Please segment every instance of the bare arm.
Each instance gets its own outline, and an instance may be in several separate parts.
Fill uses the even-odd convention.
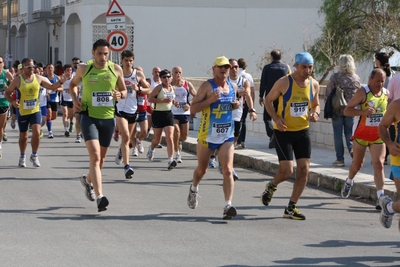
[[[265,106],[265,108],[268,113],[277,125],[279,131],[285,131],[287,127],[286,124],[285,120],[279,117],[278,116],[275,110],[273,103],[275,100],[279,98],[279,96],[285,94],[288,88],[289,84],[288,77],[286,76],[281,78],[274,84],[274,85],[271,90],[267,95],[264,102]]]
[[[58,81],[53,84],[47,79],[44,79],[46,78],[40,75],[37,75],[35,74],[40,85],[45,88],[50,90],[55,91],[63,90],[62,84],[65,79],[63,78],[59,78]]]
[[[146,80],[146,78],[143,72],[139,71],[137,71],[137,73],[138,81],[141,87],[141,93],[148,95],[150,94],[152,90],[151,91],[150,85]]]
[[[319,94],[320,89],[319,84],[316,80],[312,79],[313,85],[313,100],[311,103],[311,111],[309,117],[311,122],[317,122],[319,118],[320,111]]]
[[[115,90],[113,90],[113,97],[115,101],[117,101],[122,98],[126,98],[127,96],[127,91],[124,79],[123,72],[122,68],[117,64],[114,64],[114,69],[117,75],[117,82]],[[119,90],[116,90],[117,89]]]
[[[12,81],[8,87],[6,87],[5,92],[5,98],[16,108],[20,107],[19,106],[18,101],[13,100],[11,96],[11,95],[15,90],[17,88],[20,86],[20,80],[19,76],[16,76],[14,80],[12,80]]]
[[[251,94],[251,90],[250,83],[247,79],[244,84],[244,89],[243,91],[245,92],[244,97],[245,95],[246,102],[250,110],[254,108],[253,96]],[[257,119],[257,114],[254,112],[249,112],[251,120],[254,121]]]
[[[367,116],[371,115],[375,113],[375,109],[373,107],[369,107],[369,108],[364,110],[360,109],[356,109],[356,107],[360,104],[365,102],[366,98],[366,94],[364,88],[360,87],[356,92],[344,110],[344,115],[347,116],[363,116],[363,115]]]
[[[390,104],[389,105],[378,127],[378,129],[380,137],[387,146],[389,150],[391,155],[396,156],[400,153],[400,144],[395,141],[392,141],[389,134],[389,128],[392,123],[398,121],[400,117],[395,115],[399,113],[400,109],[400,99],[394,101]]]
[[[196,96],[194,97],[192,101],[192,105],[190,110],[191,114],[195,114],[201,111],[205,108],[209,106],[220,99],[220,93],[219,91],[213,92],[212,86],[210,82],[206,81],[201,84],[201,85],[198,90]]]

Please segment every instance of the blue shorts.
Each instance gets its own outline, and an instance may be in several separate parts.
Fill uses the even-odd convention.
[[[202,143],[201,144],[210,149],[213,151],[214,151],[220,148],[223,144],[227,142],[232,142],[233,144],[234,138],[235,137],[232,137],[228,139],[223,143],[219,144],[214,143],[210,143],[205,141],[197,140]]]
[[[178,120],[179,122],[179,124],[185,124],[189,122],[190,120],[190,115],[174,115],[174,120]]]
[[[42,115],[40,111],[33,114],[27,115],[21,116],[23,115],[19,115],[17,118],[19,130],[21,133],[29,131],[28,130],[29,125],[31,125],[37,124],[41,125],[42,119]]]
[[[47,117],[47,106],[41,106],[40,109],[41,115]]]
[[[391,172],[390,175],[390,179],[393,180],[394,178],[399,179],[400,177],[400,166],[393,166],[393,164],[390,168]]]
[[[138,115],[137,122],[139,123],[147,120],[147,111],[142,111],[144,112],[139,112]]]

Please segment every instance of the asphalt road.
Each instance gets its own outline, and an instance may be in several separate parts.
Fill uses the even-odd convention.
[[[306,187],[298,207],[308,218],[304,221],[295,221],[282,218],[284,207],[287,203],[292,189],[292,181],[280,184],[269,207],[262,206],[259,197],[271,175],[241,168],[236,169],[240,179],[236,184],[233,204],[238,208],[238,216],[230,221],[222,220],[224,201],[221,184],[223,180],[217,170],[211,168],[200,185],[200,195],[199,206],[194,210],[187,208],[186,199],[196,159],[194,154],[183,153],[183,161],[175,170],[167,171],[166,148],[156,150],[154,162],[149,162],[143,154],[131,159],[135,172],[133,180],[125,180],[122,166],[115,165],[114,160],[118,144],[113,140],[103,171],[103,190],[110,202],[107,212],[98,213],[95,203],[87,200],[78,177],[87,172],[89,161],[84,144],[75,144],[73,136],[64,138],[60,123],[56,122],[55,139],[43,138],[39,154],[42,167],[34,168],[28,160],[26,168],[17,168],[18,158],[17,130],[7,130],[10,141],[3,143],[3,158],[0,162],[0,266],[400,266],[398,216],[394,219],[392,229],[383,229],[378,220],[379,213],[374,210],[374,203],[352,199],[341,200],[338,195],[312,186]],[[27,152],[29,158],[31,150],[29,145]],[[149,143],[144,142],[146,151]]]

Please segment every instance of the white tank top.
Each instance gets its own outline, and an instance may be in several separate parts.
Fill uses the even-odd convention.
[[[229,78],[227,79],[230,81],[236,84],[238,88],[238,92],[237,93],[236,98],[239,102],[239,108],[232,111],[232,117],[233,121],[240,121],[243,113],[243,96],[238,96],[238,93],[242,91],[244,87],[245,80],[242,76],[238,76],[240,77],[236,80],[233,80]]]
[[[174,104],[172,107],[172,109],[171,109],[174,115],[190,115],[190,109],[186,111],[184,111],[183,106],[188,103],[189,99],[189,94],[190,96],[189,89],[189,83],[185,80],[183,84],[184,85],[179,87],[177,86],[173,86],[174,88],[175,96],[175,100],[179,103],[177,107]]]
[[[72,76],[70,79],[66,80],[63,84],[62,99],[63,101],[67,101],[71,102],[73,101],[71,96],[69,92],[69,86],[72,79]]]
[[[151,78],[151,85],[150,85],[152,90],[156,87],[161,84],[161,80],[160,82],[155,82],[153,78]]]
[[[124,77],[125,84],[127,89],[127,95],[125,99],[120,99],[117,104],[117,108],[118,112],[124,112],[130,114],[135,114],[137,110],[137,96],[136,91],[132,89],[132,84],[134,84],[138,85],[138,83],[136,75],[136,69],[134,69],[131,75],[126,77]]]

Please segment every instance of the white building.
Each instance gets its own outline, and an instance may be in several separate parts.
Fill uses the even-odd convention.
[[[171,69],[175,65],[182,66],[185,76],[202,77],[210,75],[210,68],[215,57],[222,55],[232,58],[245,58],[248,63],[248,71],[258,78],[260,74],[259,64],[264,54],[274,48],[282,49],[286,63],[291,63],[295,53],[305,50],[312,40],[320,35],[320,26],[323,22],[317,13],[322,0],[164,0],[117,0],[125,15],[126,27],[125,32],[129,38],[128,49],[135,51],[135,64],[143,67],[148,76],[154,66]],[[14,60],[29,57],[44,63],[55,62],[60,59],[63,63],[70,63],[73,56],[78,56],[84,61],[91,59],[91,50],[93,42],[98,39],[107,37],[106,16],[111,0],[11,0],[11,24],[7,25],[7,13],[8,5],[6,0],[2,0],[0,39],[0,55],[12,54]],[[117,61],[120,54],[113,53],[112,60]],[[8,37],[12,45],[8,48]],[[7,33],[9,26],[11,30],[9,36]]]

